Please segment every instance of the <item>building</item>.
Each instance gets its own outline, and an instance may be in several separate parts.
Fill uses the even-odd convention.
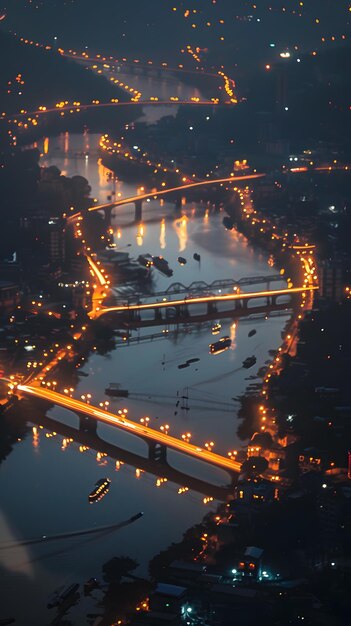
[[[253,546],[249,546],[251,547],[247,547],[243,555],[239,558],[236,570],[238,570],[235,573],[245,578],[251,578],[257,580],[262,578],[262,565],[263,549]]]
[[[133,626],[141,626],[145,625],[154,626],[181,626],[184,622],[186,616],[191,614],[192,610],[186,601],[187,592],[187,588],[174,585],[162,583],[158,583],[154,591],[150,594],[149,601],[149,606],[147,611],[139,611],[133,617],[130,623]]]
[[[156,588],[150,596],[149,603],[149,607],[151,611],[162,612],[179,615],[183,615],[187,608],[186,597],[187,593],[187,589],[184,587],[162,583],[158,583]]]
[[[9,313],[15,309],[19,305],[20,301],[20,294],[18,285],[9,281],[0,280],[0,314]]]
[[[343,269],[341,260],[337,258],[321,261],[319,268],[319,292],[322,297],[339,303],[344,297],[343,278]]]

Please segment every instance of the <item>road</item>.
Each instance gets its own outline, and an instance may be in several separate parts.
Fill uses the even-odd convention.
[[[157,302],[150,302],[142,304],[121,305],[97,309],[89,315],[99,318],[104,314],[111,313],[136,312],[144,310],[149,310],[160,309],[179,306],[186,306],[196,304],[205,304],[216,303],[226,301],[246,301],[254,298],[269,297],[277,297],[283,295],[299,294],[311,290],[315,290],[319,287],[312,285],[308,286],[286,288],[278,290],[268,290],[259,292],[237,293],[224,294],[216,296],[214,295],[195,297],[190,297],[179,300],[172,300]]]
[[[23,394],[43,399],[71,410],[75,412],[82,413],[96,420],[121,429],[125,431],[173,449],[187,455],[209,463],[225,470],[235,473],[240,473],[241,469],[241,464],[233,460],[187,442],[176,438],[162,432],[132,421],[122,416],[117,416],[107,411],[95,406],[56,392],[41,387],[37,387],[26,385],[18,385],[18,390]]]
[[[108,208],[120,206],[137,201],[141,201],[150,198],[154,198],[176,192],[204,186],[214,185],[232,182],[232,183],[241,182],[248,180],[260,179],[267,175],[263,173],[257,173],[241,176],[232,176],[220,179],[211,179],[194,182],[171,188],[161,190],[157,190],[142,194],[122,199],[111,203],[89,207],[88,211],[102,210]]]

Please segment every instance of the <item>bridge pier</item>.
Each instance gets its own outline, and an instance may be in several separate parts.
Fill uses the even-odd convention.
[[[155,308],[154,311],[154,319],[157,320],[161,320],[163,319],[162,314],[162,312],[160,308]]]
[[[207,305],[207,314],[210,315],[214,313],[217,313],[217,308],[216,303],[210,302]]]
[[[105,207],[104,210],[104,219],[106,226],[110,226],[113,207]]]
[[[137,223],[142,221],[142,200],[137,200],[134,202],[135,206],[135,222]]]
[[[152,460],[162,462],[166,462],[167,460],[167,446],[157,443],[158,442],[149,441],[148,446],[149,444],[149,449],[148,456],[149,460]]]
[[[174,211],[175,215],[180,215],[181,213],[182,203],[182,199],[181,195],[177,194],[174,206]]]
[[[80,431],[85,433],[96,434],[97,432],[97,422],[96,420],[85,415],[79,415],[79,429]]]
[[[189,318],[190,316],[188,306],[183,304],[184,305],[179,305],[176,307],[177,313],[177,317],[185,318]]]

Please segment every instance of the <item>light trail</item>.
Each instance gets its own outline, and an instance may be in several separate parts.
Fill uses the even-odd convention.
[[[129,420],[123,416],[119,417],[107,411],[93,405],[87,404],[81,401],[41,387],[36,387],[25,385],[18,385],[18,390],[25,394],[43,399],[78,413],[82,413],[94,419],[141,437],[145,438],[206,462],[231,472],[240,473],[241,469],[241,464],[228,458],[176,438],[164,433],[142,425]]]
[[[140,200],[143,200],[149,198],[154,198],[162,195],[166,195],[170,193],[198,187],[231,182],[235,183],[239,181],[253,180],[265,177],[266,173],[255,173],[257,174],[252,174],[240,176],[233,176],[220,179],[211,179],[183,185],[167,189],[160,190],[130,197],[119,200],[112,203],[89,207],[87,211],[93,211],[120,206]]]
[[[213,303],[224,301],[245,300],[264,297],[277,297],[281,295],[286,295],[302,293],[308,290],[315,290],[319,288],[316,286],[311,286],[307,287],[295,287],[276,290],[257,292],[239,293],[225,294],[217,296],[204,296],[192,298],[191,297],[180,300],[173,300],[141,304],[127,305],[121,305],[113,307],[107,307],[96,312],[96,316],[99,317],[104,314],[112,312],[121,312],[119,313],[164,308],[179,306],[184,306],[192,304]]]

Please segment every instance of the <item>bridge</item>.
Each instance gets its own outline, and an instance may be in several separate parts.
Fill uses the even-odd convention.
[[[220,468],[227,471],[231,474],[238,474],[241,470],[241,464],[231,458],[222,456],[211,451],[206,448],[196,446],[186,441],[180,440],[165,433],[127,419],[124,415],[116,415],[99,407],[86,403],[63,394],[39,387],[19,384],[17,388],[20,393],[30,397],[40,398],[49,402],[77,412],[90,418],[94,421],[101,422],[115,427],[146,440],[149,446],[149,457],[156,460],[166,461],[167,447]]]
[[[90,65],[92,63],[98,65],[102,65],[106,69],[116,69],[116,67],[126,68],[126,73],[136,73],[155,74],[160,75],[159,72],[167,74],[182,74],[208,76],[219,80],[222,77],[218,73],[201,70],[192,70],[179,65],[178,67],[169,65],[168,63],[160,63],[159,65],[151,61],[143,62],[137,59],[129,61],[125,58],[119,59],[111,57],[107,57],[95,56],[90,58],[88,55],[83,55],[76,52],[64,51],[60,51],[62,56],[73,60],[82,61],[86,64]]]
[[[186,473],[172,467],[165,461],[160,462],[159,460],[142,456],[136,453],[128,451],[116,445],[102,439],[94,432],[89,429],[84,429],[82,422],[79,429],[62,423],[59,421],[47,416],[41,416],[38,422],[37,411],[35,412],[28,406],[29,416],[26,414],[27,421],[42,427],[67,439],[71,439],[77,444],[88,447],[91,450],[106,455],[117,463],[124,463],[153,475],[158,478],[163,477],[182,488],[186,487],[206,497],[210,496],[219,501],[226,501],[230,491],[229,487],[215,485],[204,480],[191,476]]]
[[[166,189],[150,191],[150,192],[117,200],[113,202],[105,204],[92,206],[88,208],[89,212],[101,210],[105,212],[105,222],[110,223],[113,208],[129,204],[134,203],[135,207],[135,221],[138,222],[142,220],[142,205],[144,200],[156,199],[170,194],[178,194],[176,197],[176,208],[180,209],[181,205],[181,197],[179,193],[184,191],[207,186],[223,185],[225,183],[231,183],[244,182],[262,178],[267,175],[263,173],[256,173],[246,175],[234,176],[218,179],[210,179],[188,183],[175,187]]]
[[[279,274],[277,275],[271,275],[255,277],[245,277],[238,280],[230,279],[218,279],[209,284],[204,281],[194,281],[188,287],[179,282],[173,283],[164,291],[155,292],[151,294],[139,293],[133,290],[132,294],[120,292],[117,287],[115,290],[116,296],[116,303],[118,299],[129,303],[139,301],[143,297],[156,299],[160,297],[169,296],[173,294],[180,294],[184,293],[191,294],[208,293],[224,289],[239,288],[251,285],[265,283],[268,289],[271,282],[282,281],[284,280],[283,276]]]
[[[298,294],[303,294],[309,291],[317,289],[316,285],[307,287],[293,287],[274,290],[267,290],[259,292],[233,293],[218,295],[206,295],[174,300],[166,300],[133,304],[121,304],[113,306],[100,307],[101,301],[93,301],[93,308],[89,315],[92,320],[107,314],[117,314],[129,322],[139,325],[158,325],[171,320],[166,311],[171,310],[172,316],[172,323],[188,321],[199,321],[205,318],[211,319],[259,313],[266,310],[279,310],[287,307],[286,301],[278,303],[278,299],[283,296],[292,296]],[[190,315],[189,308],[195,305],[205,305],[206,311],[196,315]],[[141,312],[150,311],[154,313],[154,320],[141,320]],[[231,309],[220,310],[217,305],[227,301],[232,304]],[[263,302],[253,306],[249,306],[250,300],[263,300]],[[162,310],[165,310],[165,317],[162,317]]]

